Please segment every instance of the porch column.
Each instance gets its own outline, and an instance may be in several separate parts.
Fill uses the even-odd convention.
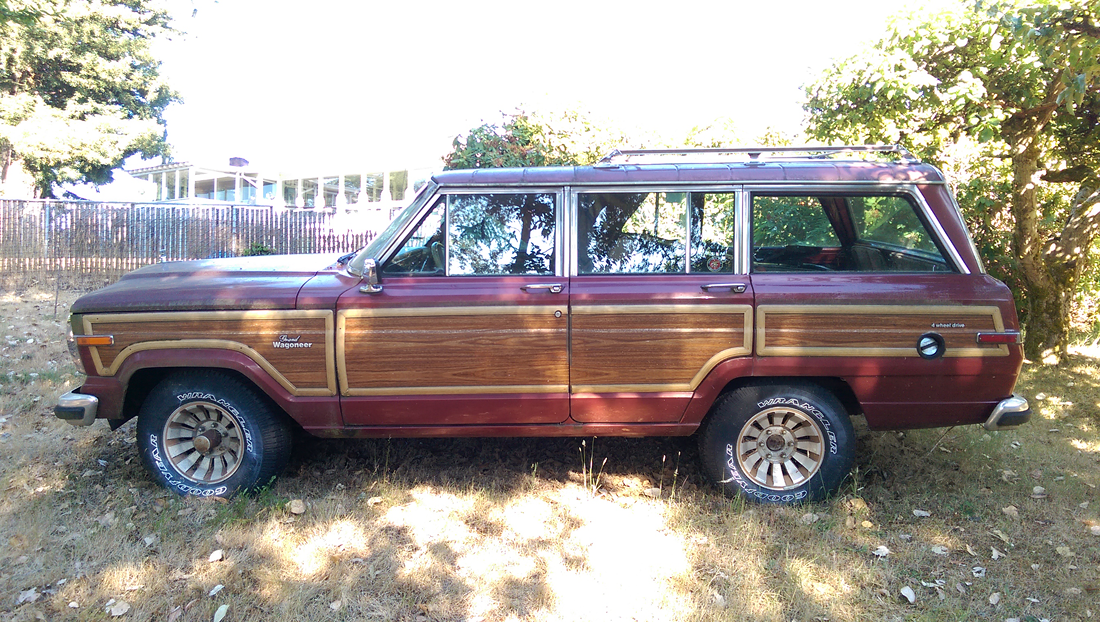
[[[347,202],[345,194],[345,175],[341,172],[338,179],[338,192],[334,203],[336,207],[343,207],[347,205]]]

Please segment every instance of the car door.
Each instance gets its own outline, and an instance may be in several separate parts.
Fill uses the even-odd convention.
[[[380,290],[351,289],[339,298],[337,317],[337,363],[345,423],[350,426],[557,424],[568,419],[568,284],[561,265],[561,189],[536,190],[480,190],[444,192],[429,203],[418,224],[390,257],[380,258]]]
[[[740,254],[738,189],[618,188],[573,188],[570,197],[575,221],[574,258],[570,288],[571,417],[578,422],[619,423],[669,423],[679,421],[696,389],[716,366],[737,360],[747,375],[751,367],[752,329],[752,293]]]

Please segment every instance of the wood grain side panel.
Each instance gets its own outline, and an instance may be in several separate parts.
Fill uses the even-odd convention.
[[[380,395],[401,393],[492,392],[566,392],[569,379],[567,343],[568,317],[554,317],[553,311],[532,314],[528,308],[511,313],[440,315],[418,315],[413,312],[394,316],[341,314],[338,323],[338,337],[341,341],[342,389],[348,395]]]
[[[692,312],[681,309],[674,311],[617,313],[597,313],[579,308],[573,311],[571,343],[571,380],[574,392],[645,391],[670,390],[691,391],[708,370],[723,359],[751,353],[751,334],[747,329],[750,325],[751,310],[748,306],[724,307],[721,312]]]
[[[863,305],[841,306],[799,306],[761,305],[758,311],[758,353],[763,356],[917,356],[916,345],[920,336],[931,331],[944,337],[947,357],[974,356],[1002,356],[1008,353],[1005,346],[976,344],[976,333],[1003,331],[1003,323],[997,307],[933,306],[883,306]]]
[[[335,394],[335,368],[332,348],[334,325],[332,314],[327,312],[304,312],[286,311],[262,313],[234,312],[191,312],[175,314],[119,314],[88,317],[86,325],[93,334],[112,334],[115,338],[114,345],[95,347],[94,356],[105,375],[112,375],[130,353],[150,349],[169,349],[183,347],[208,347],[234,349],[245,353],[266,368],[276,372],[281,383],[295,394]]]

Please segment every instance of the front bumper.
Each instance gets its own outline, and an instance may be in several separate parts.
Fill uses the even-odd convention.
[[[1002,400],[995,408],[984,424],[986,430],[993,431],[1011,429],[1019,426],[1029,421],[1031,417],[1031,411],[1028,401],[1023,397],[1014,393],[1010,398]]]
[[[88,426],[95,422],[99,404],[99,400],[96,396],[83,394],[73,391],[69,391],[60,397],[54,409],[55,416],[75,426]]]

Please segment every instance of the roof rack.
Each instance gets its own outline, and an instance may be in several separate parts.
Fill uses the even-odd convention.
[[[598,161],[595,166],[611,167],[626,163],[632,156],[655,156],[746,155],[749,163],[762,162],[763,154],[808,154],[805,159],[824,159],[840,153],[897,153],[901,162],[920,162],[907,149],[898,144],[890,145],[876,144],[871,145],[811,146],[789,146],[769,147],[761,146],[739,147],[654,149],[614,149]],[[692,163],[719,163],[744,161],[744,158],[719,158],[703,160],[692,159]]]

